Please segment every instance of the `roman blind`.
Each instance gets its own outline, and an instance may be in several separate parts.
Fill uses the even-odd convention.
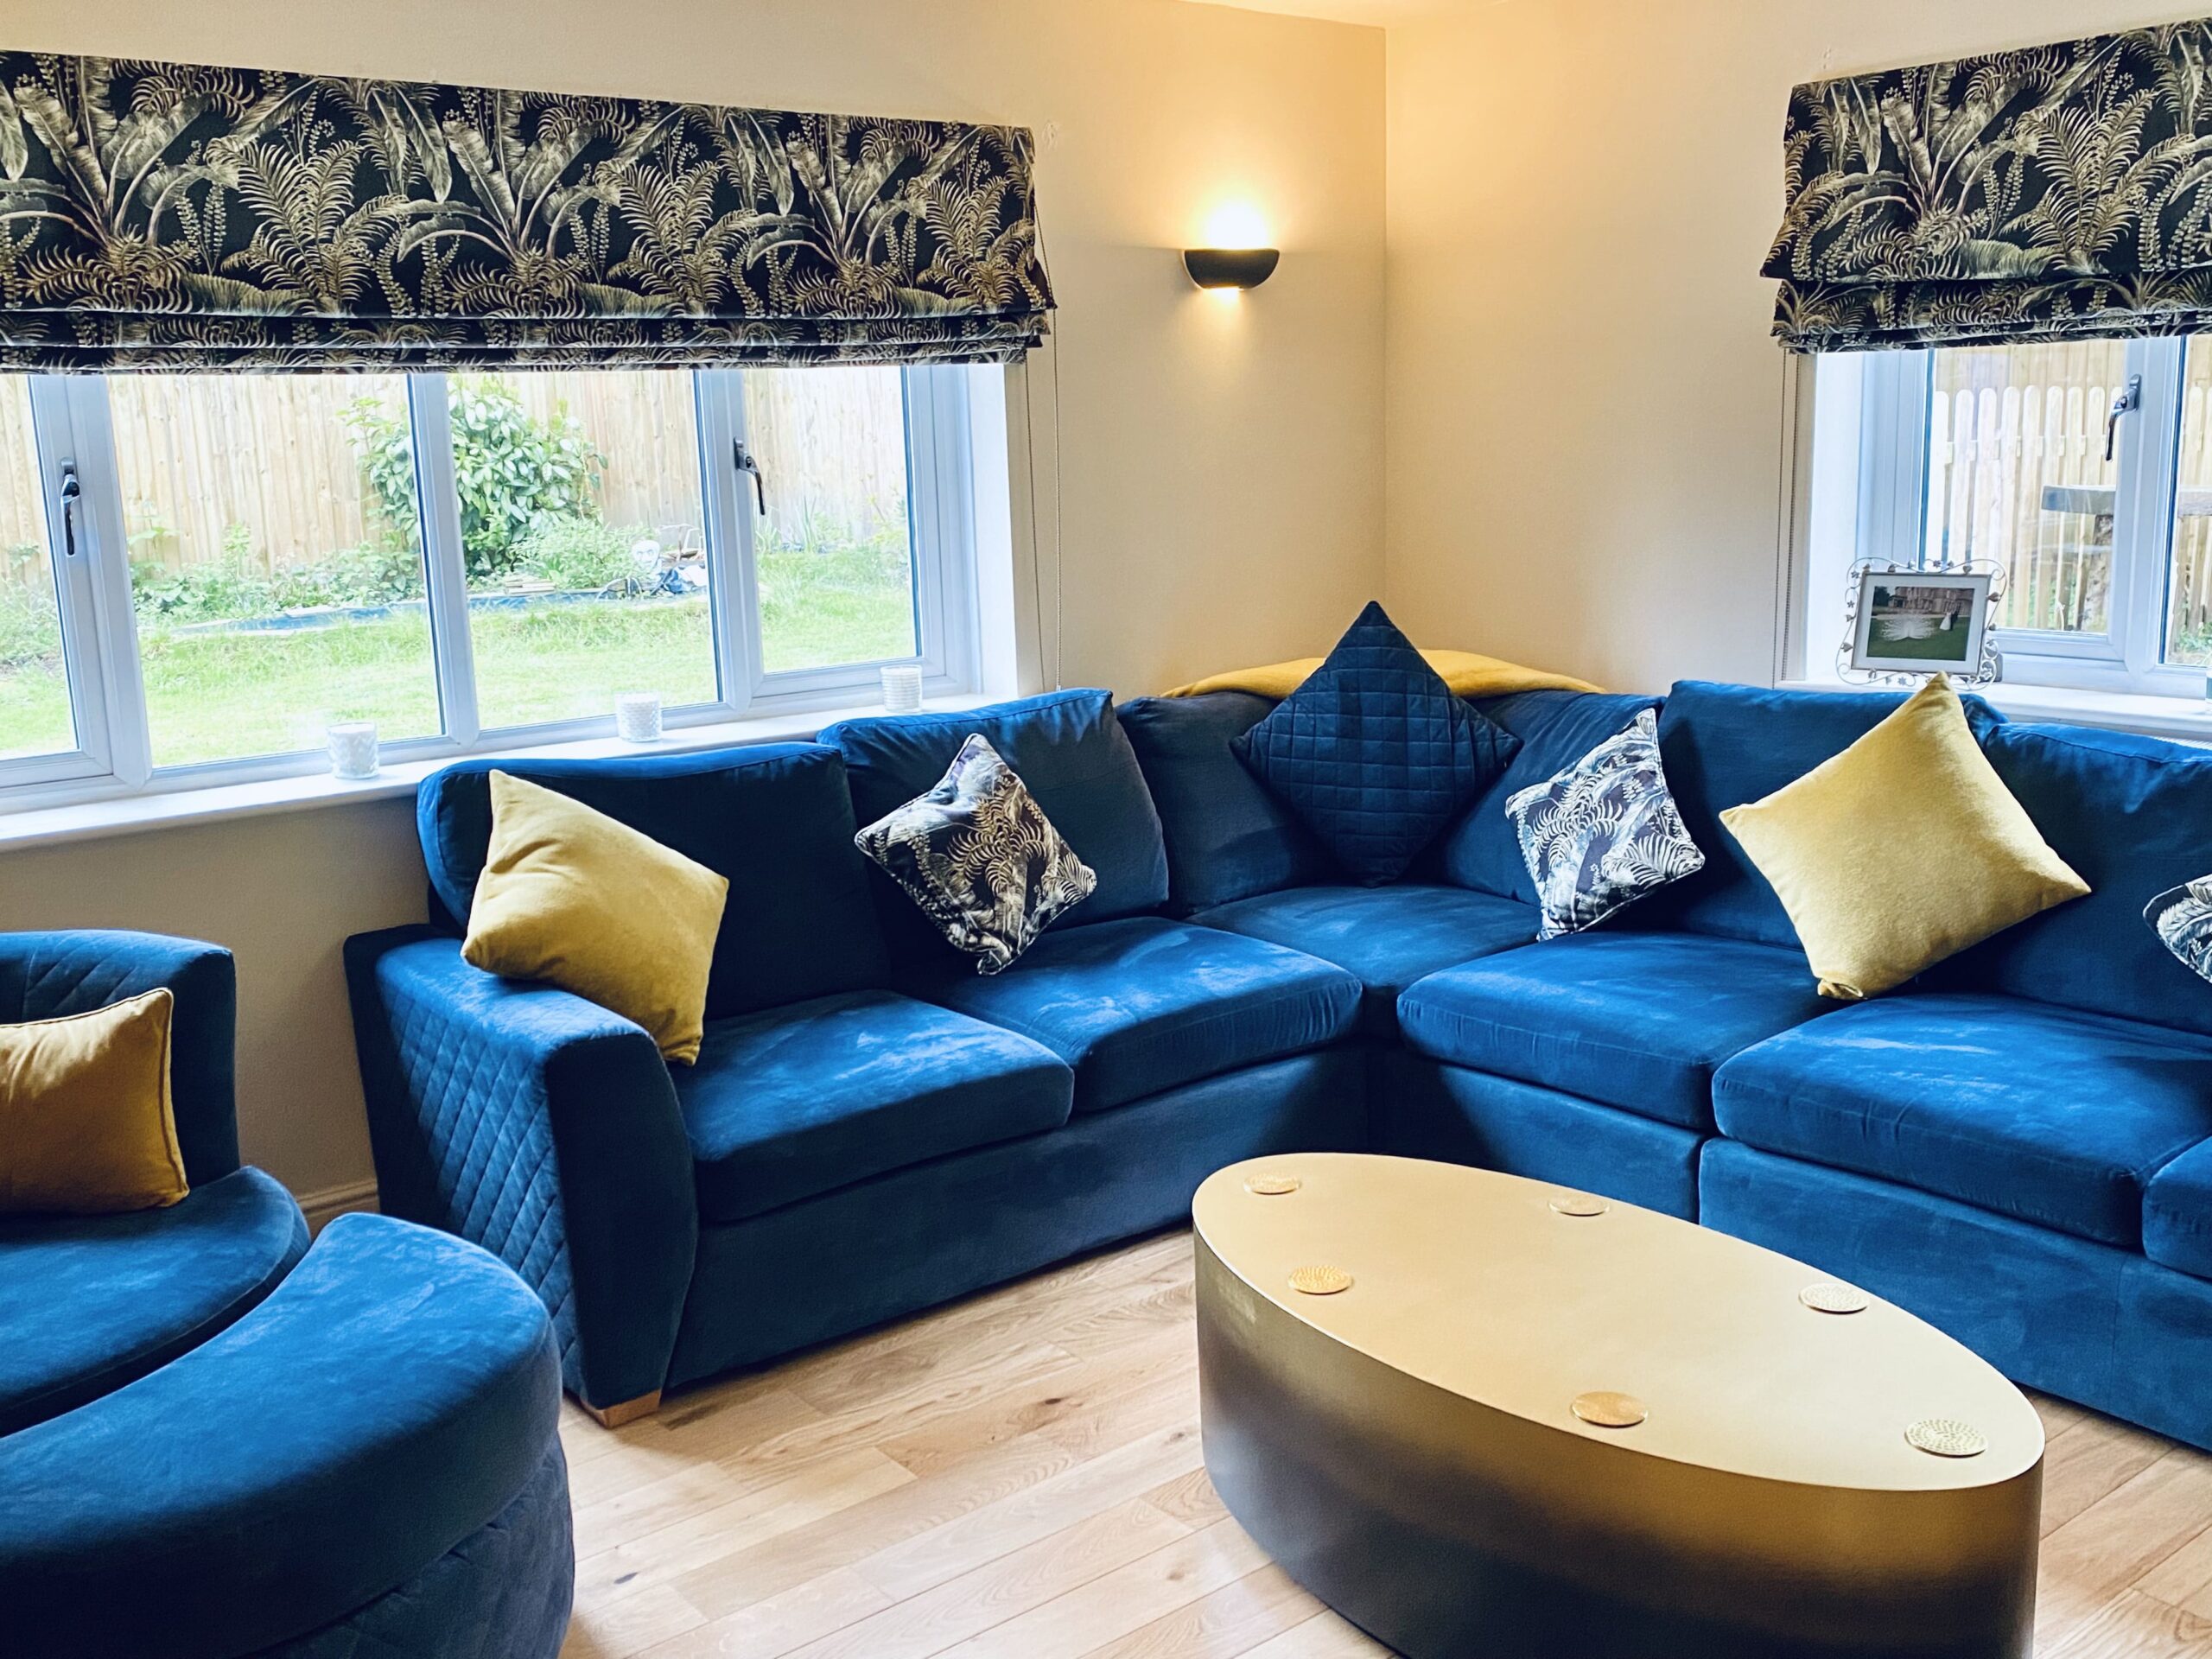
[[[1788,348],[1806,352],[2188,333],[2212,327],[2212,22],[2191,22],[1800,86],[1791,96],[1785,135],[1786,216],[1763,270],[1781,283],[1775,332]]]
[[[1015,128],[12,52],[0,54],[0,368],[45,371],[554,367],[1006,360],[1040,343],[1052,302],[1033,218],[1031,135]]]

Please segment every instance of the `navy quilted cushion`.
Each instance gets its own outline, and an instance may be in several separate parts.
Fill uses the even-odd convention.
[[[1391,881],[1453,820],[1476,792],[1504,771],[1520,741],[1456,696],[1376,604],[1370,602],[1316,672],[1274,712],[1230,744],[1240,761],[1298,815],[1357,880],[1370,886]]]

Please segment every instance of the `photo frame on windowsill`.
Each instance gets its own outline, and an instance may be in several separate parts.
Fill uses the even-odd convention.
[[[1851,683],[1909,686],[1940,671],[1962,685],[1992,684],[2001,677],[2002,661],[1989,626],[1995,602],[2003,591],[2005,571],[1991,560],[1927,569],[1882,561],[1861,561],[1852,566],[1846,598],[1846,629],[1837,658],[1838,674]]]

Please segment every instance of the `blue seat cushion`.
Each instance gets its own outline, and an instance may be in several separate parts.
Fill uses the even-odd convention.
[[[1417,982],[1400,999],[1400,1021],[1408,1046],[1433,1058],[1553,1089],[1693,1128],[1712,1128],[1711,1081],[1717,1067],[1738,1052],[1834,1007],[1819,997],[1801,950],[1694,935],[1592,932],[1560,938],[1447,969]]]
[[[1902,704],[1904,693],[1771,690],[1744,685],[1690,681],[1675,683],[1664,701],[1658,728],[1662,766],[1685,827],[1707,858],[1704,869],[1671,884],[1623,915],[1630,928],[1709,933],[1796,948],[1797,935],[1773,889],[1719,821],[1722,810],[1764,798],[1847,747]],[[1978,696],[1963,698],[1970,727],[1982,737],[2004,717]]]
[[[860,826],[872,823],[938,784],[969,735],[983,735],[1027,788],[1053,826],[1098,877],[1096,890],[1056,924],[1063,928],[1160,910],[1168,899],[1167,864],[1159,818],[1129,740],[1120,726],[1109,691],[1078,688],[965,711],[867,718],[839,722],[819,734],[844,757],[853,809]],[[894,963],[903,969],[933,971],[968,966],[889,878],[871,868],[871,884]]]
[[[1134,748],[1161,819],[1169,874],[1169,912],[1179,916],[1287,887],[1341,880],[1338,864],[1289,808],[1259,782],[1234,755],[1230,746],[1277,706],[1274,700],[1241,692],[1224,691],[1188,697],[1139,699],[1122,706],[1118,715]]]
[[[2212,1034],[2212,988],[2168,951],[2142,913],[2156,895],[2212,872],[2212,753],[2183,745],[2086,728],[2007,723],[1983,734],[1983,752],[2045,839],[2091,887],[2091,893],[1999,934],[1939,968],[1935,978],[1948,988],[1993,990]]]
[[[1370,602],[1313,675],[1263,720],[1231,742],[1232,753],[1296,813],[1354,880],[1372,886],[1396,879],[1460,812],[1478,790],[1503,772],[1519,743],[1456,696],[1378,606]]]
[[[1545,690],[1479,700],[1473,705],[1489,719],[1519,740],[1520,746],[1503,772],[1483,789],[1437,844],[1437,874],[1443,880],[1535,905],[1538,897],[1504,803],[1520,790],[1546,783],[1628,726],[1638,713],[1660,706],[1656,696]]]
[[[1758,1148],[1889,1180],[2090,1239],[2133,1249],[2142,1242],[2145,1192],[2163,1165],[2212,1134],[2212,1039],[2107,1016],[1987,993],[1921,993],[1853,1006],[1742,1053],[1721,1068],[1715,1083],[1716,1120],[1723,1134]]]
[[[434,893],[456,930],[465,924],[492,830],[488,773],[495,768],[573,798],[723,875],[731,883],[711,964],[706,1009],[709,1019],[886,982],[889,969],[868,885],[869,866],[853,843],[855,827],[842,760],[835,750],[817,745],[773,745],[676,755],[570,760],[475,760],[447,767],[423,781],[417,799],[418,831]]]
[[[1357,1021],[1362,986],[1351,974],[1309,955],[1217,929],[1154,918],[1140,918],[1048,932],[1014,965],[997,976],[947,975],[916,982],[917,994],[1043,1044],[1074,1070],[1076,1113],[1109,1109],[1186,1083],[1320,1046],[1347,1034]]]
[[[1024,1037],[927,1002],[880,990],[844,994],[709,1024],[697,1065],[671,1071],[694,1156],[701,1217],[709,1222],[732,1222],[933,1158],[1061,1126],[1070,1118],[1072,1078],[1056,1055]]]
[[[2144,1249],[2151,1260],[2202,1278],[2212,1279],[2212,1141],[2208,1141],[2179,1155],[2154,1173],[2145,1195],[2143,1220]]]
[[[70,1411],[148,1375],[220,1331],[258,1304],[289,1273],[308,1247],[307,1229],[297,1206],[283,1187],[258,1169],[245,1167],[197,1187],[175,1206],[112,1216],[0,1219],[0,1437]]]
[[[1273,893],[1202,912],[1193,920],[1305,951],[1343,968],[1360,979],[1363,990],[1361,1025],[1370,1033],[1394,1036],[1397,1030],[1396,999],[1408,986],[1440,969],[1529,944],[1535,938],[1538,914],[1532,906],[1484,893],[1444,885],[1395,884],[1377,887],[1306,887]]]

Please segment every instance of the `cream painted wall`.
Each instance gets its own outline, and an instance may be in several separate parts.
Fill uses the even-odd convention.
[[[1769,336],[1774,288],[1757,275],[1781,213],[1781,132],[1789,87],[1808,79],[2068,38],[2198,13],[2095,0],[1504,0],[1393,28],[1389,34],[1389,201],[1387,600],[1423,638],[1546,664],[1625,688],[1660,688],[1682,676],[1766,681],[1773,674],[1784,392],[1784,358]]]
[[[1134,695],[1224,666],[1319,650],[1380,586],[1382,550],[1383,44],[1381,31],[1155,0],[753,0],[742,6],[687,0],[232,0],[214,8],[151,0],[7,0],[0,41],[10,47],[760,105],[1013,122],[1039,131],[1040,213],[1061,306],[1054,349],[1032,372],[1033,442],[1049,480],[1058,450],[1059,597],[1053,591],[1052,523],[1045,526],[1044,632],[1062,633],[1060,679]],[[0,925],[123,925],[213,938],[238,951],[242,982],[241,1117],[245,1154],[303,1192],[343,1185],[371,1173],[338,954],[347,932],[420,918],[422,873],[406,804],[387,802],[0,855]],[[1181,274],[1177,254],[1226,200],[1256,204],[1287,257],[1268,288],[1238,302],[1198,295]]]

